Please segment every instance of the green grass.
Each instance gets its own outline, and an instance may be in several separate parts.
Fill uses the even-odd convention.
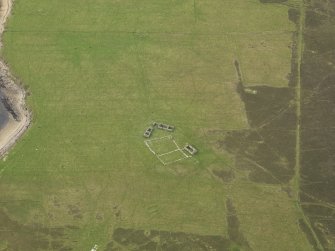
[[[245,182],[243,175],[231,185],[225,185],[210,177],[207,167],[224,167],[233,163],[231,156],[217,147],[217,137],[210,134],[211,130],[236,130],[249,128],[243,104],[235,90],[236,74],[233,63],[234,59],[239,59],[245,82],[266,84],[272,86],[288,86],[286,77],[290,70],[290,51],[287,47],[291,42],[290,32],[295,28],[287,19],[287,8],[279,5],[264,5],[255,0],[250,1],[238,0],[202,2],[190,0],[176,1],[141,1],[73,0],[69,1],[17,0],[4,37],[5,49],[1,52],[14,73],[28,86],[32,96],[27,100],[34,117],[33,125],[0,166],[4,171],[0,180],[0,200],[13,217],[26,224],[36,223],[51,227],[70,225],[80,226],[80,230],[71,233],[70,239],[77,240],[73,250],[87,250],[97,244],[104,246],[111,238],[113,230],[117,227],[174,231],[211,235],[227,235],[225,199],[231,195],[236,202],[237,212],[244,213],[246,209],[253,217],[241,217],[241,227],[254,250],[273,250],[274,243],[283,245],[283,250],[309,250],[309,245],[296,224],[297,216],[288,197],[277,187],[264,197],[258,196],[259,191],[268,187]],[[187,161],[164,167],[144,144],[143,132],[151,121],[165,121],[176,126],[175,139],[181,144],[188,142],[200,149],[195,161]],[[276,216],[267,218],[271,231],[253,231],[262,227],[264,222],[258,220],[265,211]],[[67,213],[70,205],[78,207],[82,216],[80,220]],[[121,207],[121,218],[116,218],[112,212],[115,205]],[[253,207],[251,198],[256,197],[261,207]],[[277,210],[277,201],[288,210]],[[105,216],[103,222],[96,219],[97,214]],[[262,40],[267,47],[263,49]],[[262,67],[266,62],[266,71]]]
[[[177,148],[172,138],[167,138],[163,137],[165,138],[154,138],[148,139],[151,141],[147,141],[148,146],[156,153],[159,154],[164,154],[174,150],[177,149]],[[167,137],[169,136],[171,135],[167,135]]]
[[[163,162],[168,164],[176,162],[185,160],[187,158],[181,150],[177,150],[170,153],[159,156],[160,158]]]

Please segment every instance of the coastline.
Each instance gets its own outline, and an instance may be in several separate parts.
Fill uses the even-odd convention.
[[[0,58],[0,92],[2,95],[1,102],[3,102],[9,114],[9,118],[7,123],[4,128],[1,129],[0,134],[0,158],[2,158],[11,148],[23,134],[28,128],[31,122],[31,114],[27,108],[25,103],[26,93],[22,86],[18,82],[10,73],[8,66]],[[13,0],[0,0],[0,40],[4,30],[5,24],[12,10]],[[0,49],[2,46],[2,40],[0,43]]]

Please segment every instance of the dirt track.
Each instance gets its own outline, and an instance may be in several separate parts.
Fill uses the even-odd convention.
[[[4,62],[0,60],[0,91],[2,95],[7,101],[10,106],[11,110],[14,111],[17,116],[15,118],[11,115],[7,124],[0,132],[0,157],[7,153],[8,151],[15,143],[19,138],[26,130],[29,126],[31,121],[31,114],[27,109],[25,103],[25,90],[19,85],[15,79],[10,73],[8,68]],[[0,0],[0,37],[4,30],[4,27],[6,22],[11,12],[13,0]],[[1,48],[2,44],[1,42],[0,46]]]

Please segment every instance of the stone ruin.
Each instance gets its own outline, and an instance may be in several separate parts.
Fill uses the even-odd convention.
[[[169,132],[173,132],[175,128],[174,126],[161,123],[158,123],[154,122],[154,125],[155,123],[158,129],[165,130]]]
[[[150,138],[155,128],[156,128],[170,132],[172,132],[176,129],[175,128],[174,126],[162,123],[153,122],[151,126],[148,127],[145,131],[143,135],[146,138]],[[198,151],[195,147],[187,143],[183,149],[184,150],[190,154],[193,155],[195,155]]]
[[[142,135],[146,138],[149,138],[151,135],[154,129],[151,125],[150,127],[148,127],[144,133],[144,135]]]
[[[191,155],[195,155],[198,151],[196,148],[189,144],[186,144],[186,147],[185,145],[184,150],[191,154]]]
[[[174,126],[170,125],[169,125],[162,123],[153,122],[152,125],[153,126],[148,127],[145,131],[143,135],[146,138],[150,138],[155,128],[156,128],[170,132],[173,132],[175,128]]]

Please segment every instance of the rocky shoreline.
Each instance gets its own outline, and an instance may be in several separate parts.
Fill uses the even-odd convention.
[[[24,89],[17,79],[12,76],[7,65],[6,65],[1,58],[0,63],[0,90],[1,96],[0,100],[3,104],[9,114],[9,118],[8,122],[5,127],[1,129],[0,134],[0,157],[4,156],[8,151],[16,142],[20,137],[27,129],[31,122],[31,112],[27,108],[25,103],[26,93]],[[0,37],[4,30],[4,26],[11,12],[13,0],[0,0]]]

